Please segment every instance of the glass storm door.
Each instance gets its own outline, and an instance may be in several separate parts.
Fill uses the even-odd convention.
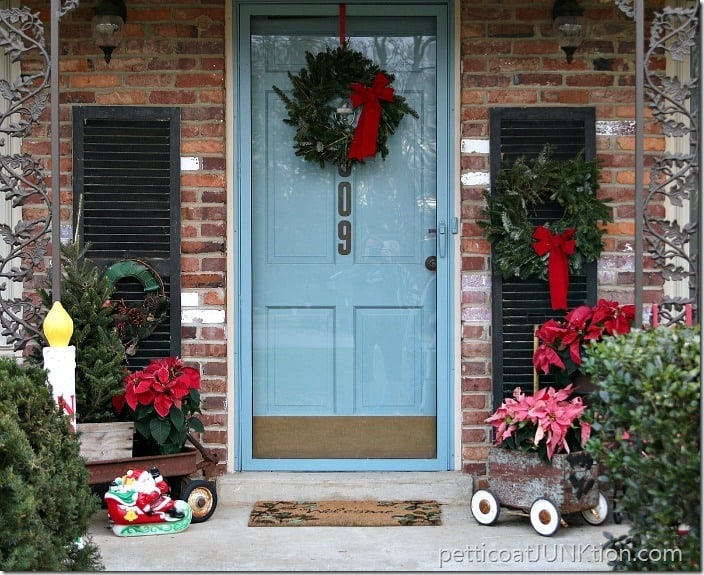
[[[438,274],[447,272],[445,222],[438,219],[438,191],[437,146],[439,115],[438,93],[447,80],[438,77],[438,8],[361,6],[347,4],[346,31],[350,48],[361,52],[395,77],[392,86],[420,114],[418,119],[407,115],[387,142],[390,152],[384,161],[378,156],[345,172],[332,165],[320,166],[296,156],[293,147],[294,128],[283,122],[287,111],[272,86],[290,91],[288,72],[296,74],[306,65],[305,54],[339,46],[337,5],[298,6],[281,15],[282,6],[254,6],[240,12],[241,47],[249,84],[241,95],[251,111],[251,134],[245,128],[240,141],[249,148],[241,182],[249,184],[247,199],[241,203],[252,244],[243,243],[243,258],[250,258],[251,284],[243,309],[245,338],[251,337],[251,364],[244,360],[244,382],[251,376],[251,393],[244,392],[242,463],[244,469],[447,469],[447,439],[438,419]]]

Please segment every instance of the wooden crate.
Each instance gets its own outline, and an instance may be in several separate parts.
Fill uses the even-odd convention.
[[[84,423],[76,425],[79,436],[80,453],[88,462],[130,458],[132,454],[134,431],[134,422],[106,422],[102,423]]]
[[[551,500],[563,514],[590,509],[598,506],[599,498],[598,466],[589,454],[583,451],[566,454],[555,454],[552,459],[552,465],[545,464],[536,453],[498,448],[491,448],[488,456],[489,478],[489,487],[502,505],[528,511],[536,498],[546,498]]]

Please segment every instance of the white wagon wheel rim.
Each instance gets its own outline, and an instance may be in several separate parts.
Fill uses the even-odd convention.
[[[500,506],[497,499],[492,492],[488,490],[480,489],[475,492],[471,499],[471,512],[477,522],[484,525],[491,525],[497,521],[500,513]]]
[[[538,498],[532,505],[530,509],[530,520],[531,524],[537,533],[544,536],[551,536],[559,529],[561,522],[561,515],[556,505],[548,499],[542,498]]]
[[[582,516],[586,522],[592,525],[601,525],[607,520],[611,507],[609,500],[603,492],[599,492],[598,503],[596,507],[581,511]]]

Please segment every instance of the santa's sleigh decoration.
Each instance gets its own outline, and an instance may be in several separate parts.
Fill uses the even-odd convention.
[[[169,495],[169,487],[156,466],[147,471],[137,469],[128,471],[123,475],[115,478],[111,483],[104,497],[113,531],[117,536],[157,535],[184,531],[190,525],[192,518],[192,509],[186,501],[172,499]]]

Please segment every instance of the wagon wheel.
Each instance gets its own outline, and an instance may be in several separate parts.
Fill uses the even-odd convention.
[[[611,511],[611,504],[608,498],[604,493],[600,491],[597,506],[581,511],[581,514],[585,521],[591,525],[597,526],[603,524],[607,519]]]
[[[500,506],[497,498],[490,490],[480,489],[475,492],[472,496],[470,505],[472,514],[477,522],[483,525],[492,525],[497,521],[500,513]]]
[[[191,508],[193,513],[191,523],[200,523],[206,521],[211,517],[215,510],[217,505],[217,495],[215,487],[211,482],[203,480],[192,480],[181,490],[181,499],[187,502]]]
[[[561,524],[561,515],[559,510],[555,504],[550,500],[546,498],[538,498],[533,503],[530,509],[530,522],[536,532],[544,536],[552,536],[559,528]]]

